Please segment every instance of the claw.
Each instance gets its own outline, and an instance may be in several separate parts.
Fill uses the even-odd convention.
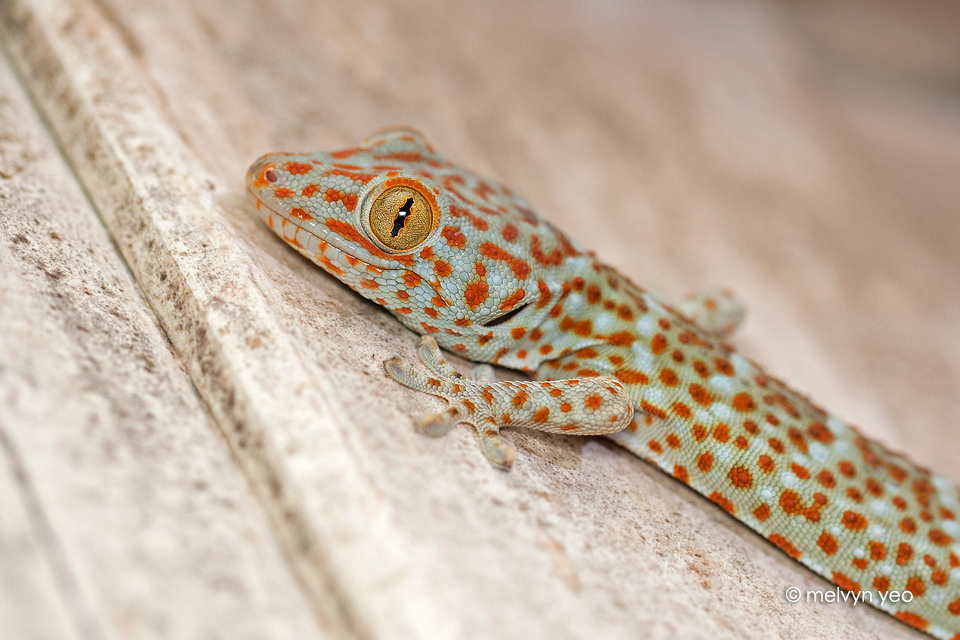
[[[498,469],[505,471],[509,471],[515,458],[515,448],[508,442],[501,438],[498,430],[493,427],[483,431],[478,430],[480,441],[481,449],[490,464]]]
[[[418,432],[431,437],[440,437],[446,435],[458,421],[460,417],[460,412],[457,407],[453,406],[442,412],[433,414],[424,414],[414,418],[415,427]]]

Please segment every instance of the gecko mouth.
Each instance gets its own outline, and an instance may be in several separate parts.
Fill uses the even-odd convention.
[[[345,237],[329,227],[328,223],[304,212],[299,215],[295,212],[303,210],[285,204],[281,207],[273,206],[262,198],[254,187],[248,186],[247,190],[253,197],[258,204],[258,208],[267,211],[267,215],[260,214],[266,222],[272,227],[271,214],[307,233],[317,238],[320,242],[328,244],[345,255],[368,265],[382,269],[394,269],[401,268],[401,264],[397,260],[383,258],[374,254],[359,242]],[[351,229],[358,238],[362,237],[351,225],[344,223],[337,223],[347,229]],[[277,230],[278,234],[285,238],[281,231]]]
[[[478,323],[485,327],[494,327],[505,323],[513,319],[521,312],[530,306],[533,302],[533,301],[520,306],[492,320]]]

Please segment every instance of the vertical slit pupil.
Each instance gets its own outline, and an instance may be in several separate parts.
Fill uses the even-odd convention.
[[[404,226],[407,217],[411,214],[410,210],[413,204],[413,197],[407,199],[403,206],[399,210],[395,220],[393,229],[391,233],[391,237],[396,237]]]

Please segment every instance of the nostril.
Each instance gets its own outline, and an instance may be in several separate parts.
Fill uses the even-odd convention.
[[[268,181],[272,183],[278,180],[276,173],[272,169],[268,169],[268,170],[264,172],[264,178]]]

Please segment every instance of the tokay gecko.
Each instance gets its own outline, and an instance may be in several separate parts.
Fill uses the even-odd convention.
[[[418,352],[427,375],[395,357],[384,363],[387,374],[402,385],[446,399],[447,410],[415,419],[419,431],[438,437],[460,422],[475,427],[483,454],[497,468],[510,469],[515,449],[499,435],[501,427],[523,427],[570,435],[605,435],[703,495],[813,571],[903,621],[938,638],[960,640],[960,512],[957,487],[869,439],[766,372],[723,341],[740,320],[741,307],[728,293],[707,293],[671,307],[595,258],[542,218],[506,186],[478,176],[444,159],[415,131],[399,128],[380,131],[358,147],[306,155],[270,153],[250,167],[246,183],[266,224],[297,251],[365,297],[389,309],[404,325],[423,335]],[[497,382],[489,365],[479,365],[469,377],[460,376],[442,357],[438,344],[467,359],[531,372],[534,380]],[[911,592],[895,602],[892,592]]]

